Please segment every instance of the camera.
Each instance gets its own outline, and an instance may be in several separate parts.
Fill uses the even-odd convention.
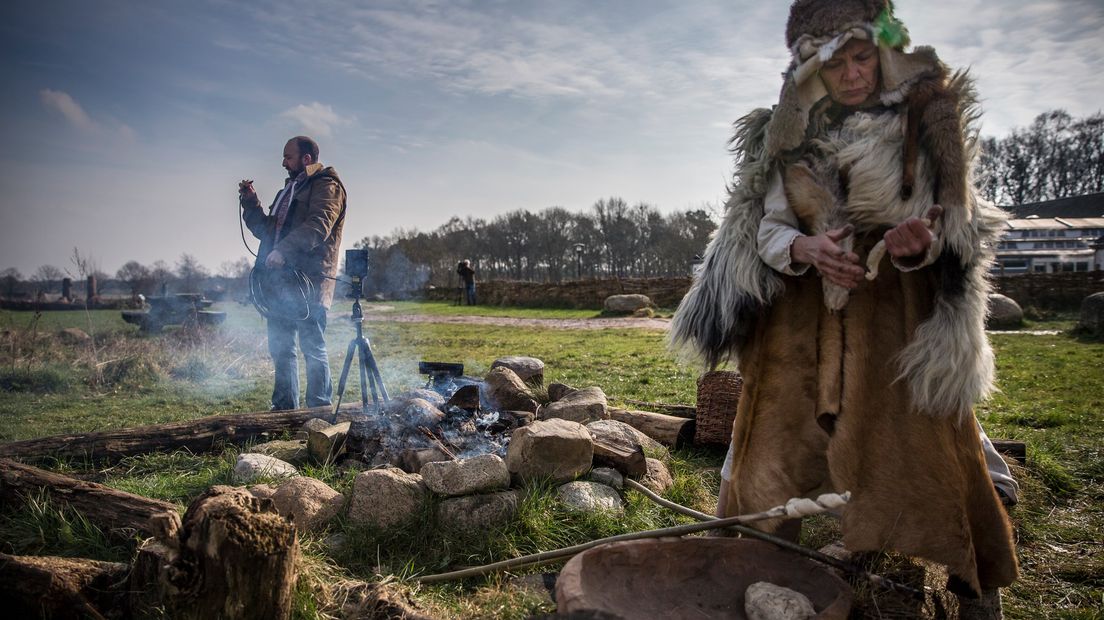
[[[345,260],[344,271],[346,275],[355,278],[367,278],[369,267],[368,263],[369,259],[369,251],[366,249],[349,249],[345,251]]]

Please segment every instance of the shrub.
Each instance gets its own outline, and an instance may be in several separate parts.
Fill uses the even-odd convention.
[[[0,370],[0,391],[11,392],[52,393],[68,390],[72,382],[71,372],[54,367],[34,368],[11,368]]]

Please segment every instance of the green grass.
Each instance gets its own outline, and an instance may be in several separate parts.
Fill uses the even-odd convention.
[[[272,379],[261,321],[250,307],[223,303],[229,317],[221,332],[173,331],[149,338],[116,321],[117,312],[63,312],[35,318],[28,313],[3,313],[0,321],[10,332],[0,345],[0,441],[106,429],[266,408]],[[1006,618],[1097,618],[1104,599],[1104,415],[1104,345],[1066,336],[994,335],[1001,391],[977,411],[990,436],[1023,440],[1029,447],[1028,464],[1016,472],[1023,486],[1021,502],[1012,512],[1023,571],[1022,579],[1004,592]],[[663,333],[647,330],[575,331],[510,327],[372,322],[365,324],[386,383],[393,393],[425,383],[416,366],[419,360],[462,362],[470,375],[483,375],[497,356],[530,354],[547,362],[546,379],[579,387],[601,385],[614,404],[630,400],[692,404],[695,394],[695,369],[679,367],[663,349]],[[431,507],[410,527],[389,532],[371,531],[337,520],[327,531],[302,538],[307,566],[296,594],[296,618],[324,616],[324,584],[349,577],[374,581],[431,573],[564,546],[626,531],[666,526],[683,520],[630,492],[625,517],[583,516],[567,512],[553,500],[549,487],[537,485],[527,489],[518,518],[499,529],[475,533],[448,532],[433,523]],[[193,455],[181,452],[133,457],[106,468],[75,461],[53,463],[53,470],[83,473],[110,486],[175,503],[181,510],[210,484],[227,484],[238,447],[219,454]],[[69,555],[126,561],[130,552],[72,513],[39,496],[22,508],[0,512],[0,548],[6,552]],[[443,616],[517,618],[553,611],[547,600],[517,586],[506,574],[431,587],[402,586],[430,610]],[[677,450],[670,456],[675,483],[667,498],[709,513],[714,507],[723,450]],[[330,312],[330,365],[338,371],[354,327],[346,319],[347,305]],[[807,525],[804,542],[818,547],[839,535],[833,520],[819,517]],[[329,466],[304,469],[342,492],[350,491],[353,474]],[[55,333],[65,327],[86,325],[91,315],[95,340],[84,345],[65,344]],[[402,302],[393,312],[457,314],[462,309],[446,304]],[[580,318],[575,311],[503,309],[504,317]],[[331,534],[344,534],[347,544],[336,551],[322,542]],[[1046,317],[1032,328],[1049,330],[1066,318]],[[347,387],[347,400],[360,397],[355,380]],[[891,564],[885,570],[911,571]]]
[[[366,313],[395,313],[437,316],[476,316],[522,318],[565,319],[579,319],[596,318],[601,314],[601,308],[579,309],[506,307],[485,305],[467,306],[460,306],[450,302],[428,301],[388,301],[384,302],[370,302],[362,304]],[[348,312],[351,308],[351,302],[335,303],[334,311]]]

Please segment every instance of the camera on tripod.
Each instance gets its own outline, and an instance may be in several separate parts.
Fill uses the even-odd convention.
[[[351,278],[351,296],[358,299],[362,296],[362,281],[367,278],[369,270],[369,251],[366,249],[347,249],[345,253],[344,273]]]

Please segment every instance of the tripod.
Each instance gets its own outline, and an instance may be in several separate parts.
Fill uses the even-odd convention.
[[[356,329],[356,335],[349,343],[338,385],[336,402],[334,410],[335,414],[339,411],[355,351],[359,362],[359,367],[362,413],[368,413],[368,391],[370,386],[373,402],[378,409],[380,405],[380,397],[385,404],[389,399],[369,342],[363,335],[363,312],[360,302],[362,294],[362,283],[360,278],[354,276],[352,286],[355,299],[352,310],[352,319]]]

